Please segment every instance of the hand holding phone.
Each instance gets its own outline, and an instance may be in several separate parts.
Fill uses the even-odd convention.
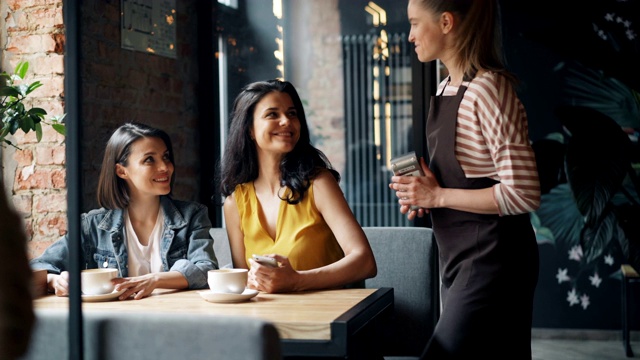
[[[254,254],[252,256],[253,260],[263,265],[271,267],[277,267],[277,261],[275,258],[266,256],[261,256]]]
[[[394,158],[390,160],[392,172],[397,176],[423,176],[425,175],[419,162],[415,151],[412,151],[404,155]],[[413,211],[417,211],[421,207],[413,205],[409,209]]]

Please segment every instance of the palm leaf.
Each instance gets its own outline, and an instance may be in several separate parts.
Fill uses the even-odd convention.
[[[603,72],[588,68],[576,62],[561,63],[558,68],[560,73],[564,73],[563,102],[570,105],[587,107],[596,110],[612,119],[622,127],[631,128],[640,128],[640,106],[638,102],[637,93],[623,83],[614,78],[605,76]]]
[[[584,225],[583,218],[576,206],[575,200],[570,188],[566,182],[553,188],[549,193],[542,195],[541,205],[535,213],[539,221],[539,226],[536,230],[540,228],[545,230],[543,231],[546,235],[550,231],[552,235],[547,237],[551,240],[555,240],[556,247],[566,250],[580,244],[581,231]]]
[[[593,227],[584,226],[582,237],[582,247],[584,256],[584,260],[587,264],[599,258],[605,250],[609,248],[610,244],[614,239],[619,241],[621,244],[622,250],[625,255],[628,254],[628,248],[626,238],[623,231],[618,225],[616,217],[613,212],[607,210],[601,221],[595,223]]]
[[[566,161],[566,171],[568,180],[575,198],[578,209],[585,218],[585,222],[588,227],[595,227],[596,222],[601,221],[601,217],[608,203],[621,188],[624,179],[630,169],[631,163],[630,155],[631,145],[629,138],[615,121],[598,111],[589,108],[572,106],[558,108],[556,113],[562,123],[571,133],[567,146]]]

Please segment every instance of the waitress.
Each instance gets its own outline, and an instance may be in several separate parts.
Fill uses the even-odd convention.
[[[423,158],[420,163],[426,176],[392,177],[390,186],[399,198],[400,209],[410,220],[429,211],[440,255],[442,313],[433,334],[422,355],[423,359],[456,359],[485,358],[531,359],[531,322],[534,292],[538,275],[538,248],[528,213],[539,208],[540,190],[534,153],[530,145],[526,113],[514,90],[515,78],[505,68],[500,53],[498,7],[496,0],[409,0],[408,13],[411,29],[409,37],[421,63],[440,59],[450,74],[439,86],[437,96],[432,97],[426,128],[430,162],[428,167]],[[411,205],[421,207],[416,211],[409,210]]]

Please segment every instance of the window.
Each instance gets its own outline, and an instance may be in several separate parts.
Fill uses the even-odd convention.
[[[295,85],[303,101],[313,144],[325,153],[342,176],[341,186],[349,204],[362,226],[398,226],[407,225],[406,217],[399,213],[396,195],[387,187],[392,175],[389,164],[391,158],[413,150],[411,62],[413,48],[407,40],[409,27],[406,15],[406,4],[391,0],[366,1],[360,0],[271,0],[240,0],[237,7],[220,9],[218,29],[220,91],[222,143],[226,132],[231,104],[241,87],[250,82],[267,79],[280,78],[290,81]]]

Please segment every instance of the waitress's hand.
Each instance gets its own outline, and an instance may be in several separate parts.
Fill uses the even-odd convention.
[[[421,217],[426,213],[428,213],[430,208],[434,208],[439,207],[439,197],[441,188],[436,179],[434,174],[428,167],[422,156],[419,161],[425,176],[393,176],[389,185],[390,189],[395,190],[400,206],[400,212],[404,214],[408,214],[408,219],[413,220],[416,216]],[[418,210],[410,210],[411,205],[420,206]]]
[[[287,257],[276,254],[267,254],[266,256],[272,257],[276,259],[278,263],[278,267],[273,267],[266,265],[262,265],[249,257],[250,269],[248,275],[247,287],[268,293],[279,293],[296,291],[296,285],[299,278],[300,274],[292,268]]]

